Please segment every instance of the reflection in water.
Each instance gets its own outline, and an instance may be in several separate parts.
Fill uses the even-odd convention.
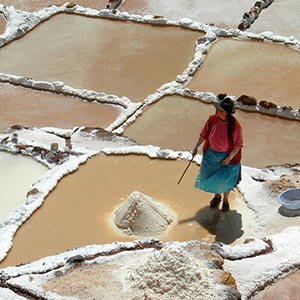
[[[235,210],[231,210],[225,213],[218,209],[212,209],[208,206],[206,206],[197,211],[197,213],[193,217],[181,220],[177,223],[181,224],[188,223],[193,221],[198,223],[203,227],[209,232],[215,236],[215,241],[221,242],[226,244],[230,244],[242,236],[244,232],[242,229],[242,215]]]

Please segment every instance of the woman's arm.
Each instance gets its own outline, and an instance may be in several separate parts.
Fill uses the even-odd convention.
[[[239,151],[242,148],[240,147],[234,147],[232,151],[229,154],[222,162],[222,166],[225,166],[229,164],[229,163]]]
[[[192,155],[195,156],[197,154],[198,148],[203,142],[204,140],[200,135],[199,138],[193,150]]]

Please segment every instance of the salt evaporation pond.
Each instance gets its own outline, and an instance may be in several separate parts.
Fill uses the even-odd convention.
[[[4,221],[13,210],[18,206],[24,204],[26,197],[27,192],[29,191],[32,184],[44,173],[49,169],[42,164],[33,160],[32,158],[20,155],[12,154],[0,151],[0,161],[1,169],[0,178],[1,182],[0,197],[0,204],[1,208],[0,213],[0,223]]]
[[[219,210],[211,210],[208,205],[211,195],[191,187],[198,170],[197,166],[193,165],[181,185],[177,185],[178,179],[186,165],[185,162],[153,159],[147,157],[132,155],[121,156],[113,155],[109,156],[99,155],[89,161],[73,174],[69,175],[62,180],[46,199],[41,209],[35,212],[26,223],[21,226],[14,238],[13,246],[8,255],[0,265],[2,267],[31,261],[69,249],[90,244],[98,244],[135,240],[138,236],[127,236],[117,229],[113,222],[115,208],[119,207],[132,191],[139,191],[156,199],[169,207],[177,213],[176,220],[165,234],[159,237],[162,241],[175,240],[182,241],[203,239],[207,241],[218,240],[227,243],[237,242],[251,235],[254,222],[252,215],[238,194],[234,192],[230,197],[232,205],[231,211],[225,215]]]
[[[89,89],[119,96],[125,96],[137,101],[141,101],[163,84],[176,79],[177,74],[181,74],[193,57],[195,49],[195,42],[204,33],[173,27],[154,26],[124,22],[121,31],[119,21],[104,20],[65,14],[61,14],[53,17],[22,38],[11,43],[5,47],[0,49],[1,72],[11,74],[20,75],[46,81],[55,81],[60,80],[73,87]],[[127,43],[134,39],[135,43]],[[32,45],[37,45],[33,49]]]
[[[259,101],[263,100],[275,102],[278,105],[289,105],[296,108],[299,106],[299,99],[300,87],[298,77],[300,70],[300,52],[279,44],[273,44],[257,42],[230,40],[221,39],[213,44],[201,68],[196,74],[191,82],[188,86],[191,89],[199,91],[210,91],[217,95],[222,92],[238,97],[244,94],[253,96]]]
[[[299,284],[300,280],[300,273],[299,271],[279,281],[274,283],[270,286],[268,287],[256,296],[253,297],[252,300],[282,300],[284,299],[297,300],[298,295],[300,295],[300,288]]]
[[[149,144],[171,149],[178,150],[192,151],[198,137],[200,130],[210,114],[214,114],[215,110],[214,106],[205,104],[198,100],[179,96],[168,96],[163,98],[158,102],[144,109],[143,114],[132,124],[125,128],[124,134],[130,137],[140,144],[147,145]],[[269,165],[276,165],[288,163],[293,164],[299,162],[299,153],[294,149],[300,149],[300,142],[299,138],[300,126],[300,122],[295,120],[289,120],[257,113],[247,112],[238,109],[235,115],[242,125],[244,138],[243,161],[244,165],[255,167],[265,167]],[[284,148],[283,145],[290,145]]]
[[[4,84],[0,84],[0,131],[12,125],[19,124],[24,126],[47,127],[70,128],[77,126],[106,127],[116,119],[120,112],[121,108],[117,106],[94,103],[89,103],[78,98],[71,97],[45,92]]]
[[[263,11],[258,19],[253,23],[248,31],[255,32],[262,32],[267,31],[272,32],[277,35],[285,36],[300,39],[300,27],[299,12],[298,8],[299,4],[298,0],[281,0],[279,1],[274,1],[267,9]]]
[[[18,9],[32,12],[43,8],[51,5],[55,5],[59,6],[64,4],[68,1],[62,0],[32,0],[28,1],[18,0],[4,0],[0,3],[6,5],[11,5]],[[108,0],[76,0],[76,4],[80,5],[84,7],[89,7],[97,9],[102,9],[106,7],[107,1]]]
[[[122,11],[127,11],[133,14],[150,15],[161,15],[173,20],[177,20],[187,17],[195,21],[203,23],[213,23],[226,28],[234,26],[237,27],[244,12],[248,11],[253,4],[253,0],[245,0],[241,1],[237,0],[227,0],[225,4],[223,0],[213,0],[215,1],[207,0],[163,0],[165,1],[157,0],[147,0],[143,1],[139,0],[127,0],[122,3],[119,8]]]
[[[6,26],[6,21],[2,15],[0,17],[0,34],[4,33]]]
[[[254,222],[252,217],[241,198],[236,192],[231,195],[231,211],[226,214],[222,214],[217,211],[213,211],[207,207],[209,200],[209,195],[204,195],[199,191],[191,189],[197,170],[196,166],[191,167],[180,187],[185,194],[183,195],[177,191],[170,192],[171,188],[169,182],[163,180],[171,180],[174,185],[187,163],[176,161],[151,160],[144,157],[132,158],[133,154],[125,157],[113,156],[101,160],[97,163],[99,157],[93,159],[85,165],[81,167],[79,171],[66,177],[60,182],[58,186],[47,198],[42,208],[35,212],[28,222],[22,225],[13,242],[15,243],[8,257],[1,266],[18,264],[22,262],[29,261],[70,248],[93,243],[102,243],[108,241],[123,240],[129,240],[133,238],[125,237],[112,226],[111,211],[112,207],[105,206],[99,202],[99,197],[104,200],[108,199],[109,204],[115,208],[136,186],[157,197],[178,212],[178,223],[161,239],[181,240],[181,234],[184,239],[199,239],[200,235],[206,241],[216,240],[228,243],[234,242],[241,243],[247,236],[251,236],[251,226]],[[215,71],[208,74],[204,73],[207,62],[216,45],[229,42],[236,43],[239,41],[228,40],[224,41],[221,40],[209,49],[209,54],[203,68],[198,71],[192,83],[193,85],[197,81],[194,89],[201,91],[211,91],[217,94],[224,91],[239,97],[238,89],[239,81],[247,85],[250,83],[251,90],[246,92],[243,86],[241,94],[248,94],[256,97],[260,100],[268,100],[276,102],[276,104],[287,104],[296,107],[300,107],[294,97],[299,91],[296,82],[292,77],[297,77],[298,71],[297,66],[293,66],[293,60],[298,64],[298,52],[279,45],[266,45],[272,47],[268,54],[262,50],[264,62],[269,55],[272,59],[267,60],[262,68],[260,67],[263,62],[260,60],[261,46],[266,47],[265,43],[243,42],[238,42],[252,44],[252,47],[241,47],[245,55],[238,53],[227,51],[225,58],[232,64],[227,66],[220,63],[225,60],[221,49],[213,64],[219,64],[220,68],[215,67]],[[266,156],[264,160],[264,166],[267,159],[272,154],[273,150],[275,155],[280,147],[284,148],[288,148],[294,151],[299,148],[297,142],[297,136],[291,133],[299,132],[299,122],[286,120],[273,117],[268,117],[257,114],[238,111],[237,116],[239,120],[244,121],[246,125],[242,124],[244,129],[249,128],[248,134],[244,132],[244,136],[253,141],[255,139],[257,146],[253,154],[255,164],[257,159]],[[293,295],[298,295],[297,290],[285,280],[274,285],[279,287],[280,293],[264,291],[256,300],[269,299],[275,300],[275,295],[290,297],[292,300]],[[145,90],[143,85],[145,80],[144,77],[141,85],[137,82],[135,88],[140,88],[139,95],[135,94],[125,83],[122,87],[127,93],[126,95],[136,101],[140,101],[146,96],[160,86],[161,82],[159,82]],[[230,2],[230,13],[222,16],[220,25],[228,23],[230,18],[233,24],[237,24],[243,12],[248,10],[254,3],[249,1],[249,5],[238,16],[234,17],[236,9],[243,5],[238,0]],[[44,31],[44,34],[50,34],[53,38],[55,31],[61,32],[65,21],[60,21],[60,27],[52,26],[52,20],[60,17],[65,18],[66,16],[57,16],[40,26],[25,37],[8,45],[9,47],[27,39],[28,37],[37,32],[44,26],[49,26],[49,32]],[[186,66],[193,55],[194,41],[203,34],[198,32],[197,38],[190,38],[189,49],[190,55],[178,70],[162,79],[163,83],[173,80]],[[105,92],[119,95],[123,95],[122,90],[119,86],[120,82],[116,78],[127,78],[129,69],[125,72],[120,74],[124,77],[111,77],[113,78],[105,82],[110,85],[115,84],[112,92]],[[240,76],[240,71],[251,70],[248,75],[254,72],[260,73],[260,82],[251,81],[246,77]],[[144,110],[144,115],[136,120],[137,122],[143,119],[149,113],[161,104],[166,99],[161,99],[159,102],[149,108]],[[186,12],[186,16],[191,16],[189,9],[184,9],[186,3],[200,5],[198,2],[189,2],[184,0],[175,4],[181,6],[181,10]],[[46,80],[63,80],[58,75],[67,72],[63,69],[59,69],[60,74],[46,74]],[[249,48],[252,54],[256,51],[257,55],[253,55],[252,58],[260,64],[254,66],[244,57],[249,56]],[[28,76],[37,79],[42,79],[45,70],[34,70],[34,76]],[[159,1],[160,11],[158,14],[162,15],[164,6],[168,10],[172,10],[172,5],[163,6],[168,2]],[[279,80],[277,77],[271,78],[271,82],[263,80],[270,77],[266,70],[270,70],[269,66],[272,66],[272,76],[279,75]],[[293,73],[287,75],[282,72],[286,66],[293,67]],[[151,3],[155,3],[155,0],[149,0],[145,2],[134,3],[142,7],[146,2],[149,9]],[[30,46],[21,47],[14,53],[17,57],[24,49],[31,50]],[[67,54],[73,53],[73,48],[62,43],[62,49],[68,49]],[[263,152],[265,148],[258,149],[266,143],[271,150],[267,155]],[[223,12],[228,2],[225,4],[220,0],[217,7]],[[287,163],[290,157],[288,152],[286,158],[281,150],[282,163]],[[103,90],[103,86],[98,87],[96,77],[93,77],[94,87],[97,87],[97,91]],[[74,37],[78,34],[85,35],[84,31],[77,31],[70,25],[70,31],[74,29]],[[272,130],[270,135],[260,134],[264,132],[265,127],[270,127]],[[74,80],[74,87],[82,87],[82,80]],[[154,26],[136,24],[138,29],[145,28],[154,28]],[[128,48],[128,40],[120,39],[117,34],[112,36],[116,40],[118,37]],[[11,68],[12,65],[7,68],[7,73],[14,74],[17,69]],[[278,132],[287,138],[284,142],[273,132]],[[200,126],[193,126],[194,121],[194,117],[192,114],[192,122],[186,127],[190,126],[198,130]],[[279,60],[287,58],[288,64],[285,60],[282,64],[274,57],[279,55]],[[53,57],[57,54],[62,55],[59,49],[52,57],[45,58],[54,61]],[[93,32],[94,26],[89,27],[84,25],[84,29],[89,28],[87,32]],[[122,191],[122,195],[116,195],[115,192],[116,187]],[[79,64],[88,74],[86,63]],[[36,4],[32,3],[28,4],[32,9],[35,5],[39,6],[44,1]],[[102,208],[104,208],[105,219],[101,218],[99,211],[102,213]],[[40,33],[41,45],[47,43]],[[299,277],[297,273],[296,276],[291,276],[292,280],[299,281]],[[120,7],[135,2],[127,0]],[[83,74],[77,69],[75,70],[78,78]],[[236,73],[231,76],[232,67],[235,67]],[[253,91],[259,91],[262,95],[256,96]],[[117,62],[114,60],[108,62],[113,66]],[[93,53],[97,52],[97,44],[92,50]],[[250,145],[246,144],[248,152],[252,149]],[[203,75],[204,81],[200,84],[199,79]],[[114,42],[113,46],[103,50],[111,50],[116,44]],[[49,218],[58,215],[58,219],[53,220]],[[200,12],[205,14],[208,6]],[[245,271],[238,269],[236,275]],[[119,22],[101,20],[104,22],[119,23]],[[133,174],[128,175],[128,169],[132,170]],[[166,187],[166,191],[161,191],[161,186]],[[155,77],[158,75],[153,72],[150,77]],[[66,58],[67,56],[63,56],[66,61],[65,66],[69,63]],[[89,166],[96,162],[95,166],[91,169]],[[90,204],[90,211],[84,209]],[[25,5],[24,0],[23,3],[17,1],[19,5]],[[8,60],[12,58],[8,56],[2,60]],[[281,84],[276,87],[276,79]],[[153,185],[156,189],[151,189],[148,185]],[[0,58],[2,50],[7,49],[7,46],[0,50]],[[28,70],[21,66],[20,71]],[[93,64],[98,61],[92,57]],[[146,160],[148,163],[140,163],[140,159],[142,161]],[[57,43],[57,40],[53,39],[51,43]],[[228,50],[235,47],[223,47]],[[131,61],[140,61],[136,57]],[[71,85],[73,79],[71,78],[70,82],[65,82]],[[285,90],[285,86],[294,91]],[[248,156],[244,155],[244,164]],[[146,181],[145,185],[142,185],[141,180]],[[290,294],[288,296],[287,288],[290,288]],[[260,83],[263,88],[261,89],[257,87]],[[265,92],[274,89],[272,92],[265,94]],[[95,228],[100,228],[104,230],[96,231]],[[104,80],[100,75],[98,81]],[[31,39],[31,42],[37,42],[38,40]],[[126,27],[129,23],[121,23]],[[183,105],[175,105],[180,109]],[[205,120],[209,114],[207,109]],[[176,201],[170,200],[168,197],[176,199]],[[209,20],[210,23],[219,19]],[[75,47],[80,49],[78,42]],[[111,55],[115,60],[117,55]],[[29,60],[24,55],[22,59]],[[59,61],[59,64],[64,66],[63,62]],[[278,126],[273,127],[278,120]],[[76,21],[79,25],[84,22]],[[171,32],[175,28],[168,28]],[[184,30],[177,28],[178,32]],[[109,38],[104,43],[109,43]],[[147,127],[152,129],[152,124]],[[191,150],[190,145],[186,150]],[[103,188],[98,190],[98,185]],[[226,21],[226,15],[230,16]],[[151,54],[157,56],[157,52]],[[285,76],[291,80],[285,80]],[[271,164],[275,164],[272,158]],[[80,190],[83,183],[83,191]],[[101,238],[103,234],[104,238],[102,242]],[[225,84],[220,86],[224,80]],[[166,40],[165,36],[161,41]],[[173,42],[168,39],[168,43]],[[258,134],[260,139],[256,139]],[[124,179],[124,175],[129,178]],[[179,206],[184,203],[184,207]],[[141,73],[145,74],[144,69]],[[175,115],[174,119],[179,118]],[[191,198],[186,199],[187,195]],[[173,18],[176,15],[172,13]],[[126,53],[126,59],[129,59]],[[238,66],[242,68],[239,71]],[[251,165],[251,159],[248,164]],[[172,167],[166,167],[167,164]],[[164,51],[168,52],[169,48]],[[43,47],[46,49],[48,45]],[[147,130],[147,134],[151,130]],[[172,139],[168,141],[172,143]],[[167,148],[171,148],[168,144]],[[289,145],[284,147],[281,145]],[[193,201],[197,197],[197,201]],[[218,13],[219,16],[223,13]]]

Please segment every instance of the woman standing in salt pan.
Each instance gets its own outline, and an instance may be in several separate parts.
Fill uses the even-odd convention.
[[[210,207],[217,207],[221,201],[223,196],[222,212],[229,210],[229,196],[230,192],[239,182],[241,178],[241,149],[243,145],[242,130],[238,121],[231,115],[235,113],[234,101],[225,94],[219,94],[217,97],[219,101],[215,104],[216,110],[215,114],[210,116],[202,129],[198,140],[193,150],[193,155],[196,155],[199,146],[204,142],[202,163],[197,177],[195,181],[195,187],[207,192],[214,193],[214,196],[210,202]]]

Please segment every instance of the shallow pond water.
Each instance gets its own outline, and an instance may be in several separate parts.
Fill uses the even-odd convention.
[[[1,182],[0,197],[0,223],[17,207],[25,202],[27,193],[33,183],[44,173],[49,169],[41,164],[35,161],[31,158],[25,156],[12,154],[0,151],[0,161],[1,169],[0,178]]]
[[[4,33],[6,26],[6,21],[2,15],[0,15],[0,34]]]
[[[160,1],[162,0],[126,0],[120,5],[119,9],[122,11],[127,11],[131,13],[146,15],[161,15],[173,20],[178,20],[182,18],[187,17],[195,21],[203,23],[213,23],[218,25],[222,25],[226,27],[233,26],[237,27],[244,12],[248,11],[253,4],[253,0],[245,0],[241,1],[237,0],[228,0],[225,2],[222,0],[168,0]]]
[[[7,5],[11,5],[18,9],[32,12],[43,8],[51,5],[55,5],[59,6],[64,4],[68,1],[62,0],[32,0],[28,1],[20,0],[1,0],[1,4]],[[100,9],[98,10],[105,8],[108,1],[109,0],[76,0],[75,3],[84,7],[90,7],[96,9]]]
[[[299,41],[300,37],[300,23],[298,10],[299,4],[298,0],[281,0],[279,1],[273,1],[271,5],[261,13],[260,17],[253,23],[248,31],[255,32],[261,32],[270,31],[283,36],[290,37],[296,37]]]
[[[299,271],[283,279],[277,281],[268,287],[256,296],[253,297],[252,300],[295,300],[299,299],[300,292],[300,288],[299,284],[300,280],[300,275]]]
[[[165,234],[157,237],[164,241],[173,240],[183,241],[190,240],[201,240],[211,241],[215,239],[227,243],[232,243],[251,235],[251,226],[254,222],[252,216],[236,191],[230,196],[231,210],[225,214],[217,209],[212,210],[208,206],[211,195],[196,189],[192,186],[199,167],[193,164],[181,183],[177,186],[177,182],[187,163],[180,161],[154,160],[147,157],[133,155],[119,156],[111,156],[99,155],[90,160],[75,173],[64,178],[50,194],[46,199],[42,207],[35,212],[27,222],[22,225],[15,236],[12,248],[7,257],[0,265],[1,267],[31,261],[69,249],[90,244],[109,243],[116,241],[128,241],[140,238],[136,236],[127,236],[117,229],[113,221],[115,209],[120,206],[132,191],[139,191],[157,200],[170,207],[177,215],[173,223]]]
[[[213,92],[216,95],[223,92],[238,97],[244,94],[253,96],[259,101],[264,100],[273,102],[279,105],[289,105],[296,108],[300,107],[299,97],[300,87],[298,80],[298,76],[300,71],[300,52],[278,44],[272,44],[257,42],[230,40],[222,39],[213,44],[202,66],[198,71],[191,82],[188,86],[192,90]]]
[[[145,97],[154,92],[163,84],[174,80],[178,74],[183,72],[194,55],[196,40],[204,33],[173,27],[164,27],[92,18],[63,14],[52,17],[49,21],[42,24],[22,38],[0,49],[0,71],[4,73],[20,75],[46,81],[62,81],[73,87],[90,89],[119,96],[125,96],[137,101],[142,101]],[[32,48],[33,43],[36,47]]]
[[[214,106],[206,104],[196,100],[179,96],[167,96],[144,110],[144,113],[132,124],[125,128],[124,134],[135,140],[137,143],[145,145],[151,144],[170,149],[192,151],[198,138],[199,132],[209,115],[214,114],[215,110]],[[293,164],[299,162],[299,153],[294,149],[300,149],[300,141],[299,137],[300,127],[300,121],[288,120],[258,113],[246,112],[238,109],[235,115],[240,122],[243,129],[244,143],[242,164],[254,167],[265,167],[269,165],[273,165],[289,163]],[[282,145],[289,145],[287,148]]]
[[[71,128],[77,126],[105,127],[112,123],[117,117],[121,111],[121,107],[110,105],[104,105],[96,103],[89,103],[80,99],[51,93],[38,91],[4,84],[0,84],[0,131],[8,127],[17,124],[25,126],[46,127]]]

